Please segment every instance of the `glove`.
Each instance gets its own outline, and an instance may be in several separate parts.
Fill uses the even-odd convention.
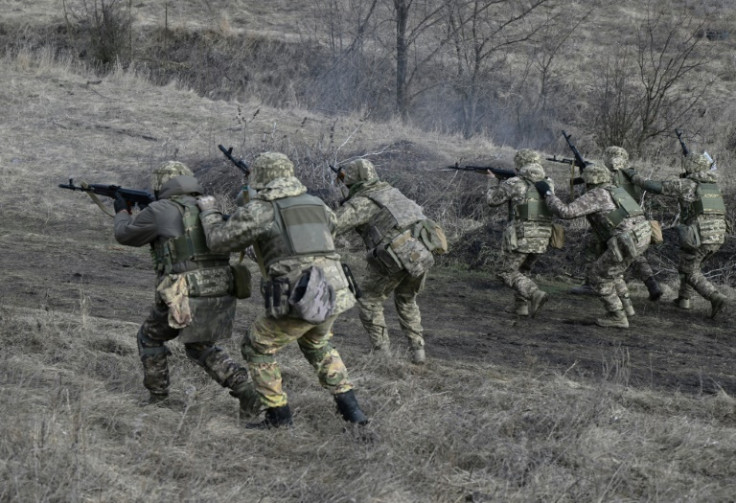
[[[130,213],[129,207],[127,202],[122,195],[117,191],[114,199],[114,205],[113,203],[115,213],[119,213],[121,211],[126,211]]]
[[[199,207],[200,211],[204,211],[211,210],[215,209],[215,205],[216,201],[215,197],[211,196],[202,196],[197,199],[197,206]]]
[[[631,179],[637,174],[635,169],[633,168],[629,168],[622,170],[622,171],[627,178]]]
[[[548,192],[551,193],[551,188],[548,182],[542,180],[534,183],[535,186],[540,195],[545,196]]]

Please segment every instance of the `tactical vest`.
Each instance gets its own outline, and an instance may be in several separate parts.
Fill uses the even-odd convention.
[[[276,261],[287,257],[327,255],[334,252],[335,248],[324,202],[319,198],[306,194],[280,199],[271,202],[274,210],[274,224],[269,235],[264,240],[259,242],[263,262],[266,268]]]
[[[642,188],[635,184],[620,170],[612,171],[612,176],[613,182],[616,186],[623,188],[636,202],[641,201],[642,196],[643,192]]]
[[[527,185],[527,189],[525,197],[525,202],[520,204],[514,204],[512,200],[509,201],[509,220],[514,220],[522,222],[530,221],[539,222],[550,222],[552,219],[552,214],[545,202],[543,197],[541,196],[533,183],[523,180]]]
[[[689,223],[696,219],[699,215],[716,216],[725,216],[726,212],[724,201],[717,183],[709,183],[697,182],[696,194],[696,199],[683,208],[682,221],[685,223]]]
[[[379,244],[391,242],[395,237],[415,223],[426,219],[421,207],[405,196],[397,189],[392,186],[382,190],[362,194],[378,205],[381,209],[374,219],[362,230],[361,236],[368,249],[376,248]]]
[[[600,215],[594,221],[589,215],[588,219],[598,235],[604,240],[608,240],[614,233],[615,228],[626,219],[644,215],[642,208],[632,196],[622,187],[617,187],[609,186],[605,188],[611,196],[617,208],[604,215]]]
[[[172,274],[174,264],[189,262],[195,262],[197,266],[188,270],[192,270],[204,267],[213,267],[229,265],[229,254],[215,253],[208,249],[205,234],[199,218],[200,211],[194,200],[180,196],[175,196],[168,200],[175,203],[177,208],[182,215],[182,221],[184,228],[184,233],[180,236],[163,240],[159,239],[152,242],[152,253],[155,269],[158,274]]]

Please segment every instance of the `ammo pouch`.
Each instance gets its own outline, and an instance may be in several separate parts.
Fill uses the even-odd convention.
[[[607,242],[607,247],[612,253],[617,262],[622,262],[626,259],[635,258],[639,254],[634,237],[631,232],[624,232],[624,233],[611,237]]]
[[[698,249],[701,245],[700,235],[698,230],[697,223],[694,223],[689,225],[681,224],[676,225],[681,248],[687,251],[693,251]]]
[[[502,247],[503,251],[512,252],[518,249],[518,244],[516,231],[515,226],[513,222],[504,229],[502,237]]]
[[[197,269],[180,274],[186,281],[189,297],[215,297],[231,295],[232,276],[229,265],[222,265],[224,266],[201,268]]]
[[[434,263],[434,259],[428,248],[413,236],[410,230],[406,230],[393,239],[386,249],[391,251],[406,271],[413,277],[419,277],[431,267]]]
[[[415,224],[412,232],[412,236],[420,241],[432,254],[443,254],[447,253],[449,248],[446,236],[443,229],[434,221],[430,219],[426,219]]]
[[[287,277],[283,276],[269,279],[262,279],[261,286],[261,291],[264,299],[266,315],[273,318],[278,319],[284,318],[289,314],[290,308],[289,302],[290,290],[290,283]]]
[[[651,220],[649,221],[651,228],[651,244],[658,244],[663,243],[664,239],[661,225],[659,221],[655,220]]]
[[[565,236],[564,227],[558,224],[552,223],[552,231],[549,242],[549,246],[556,249],[563,249],[565,242]]]
[[[313,266],[303,272],[297,281],[288,299],[288,304],[292,307],[291,316],[313,324],[323,323],[334,312],[336,296],[334,289],[326,280],[324,272],[320,267]]]
[[[233,278],[233,288],[232,294],[238,299],[245,299],[251,297],[252,294],[251,281],[252,280],[250,271],[244,263],[240,262],[230,266]]]

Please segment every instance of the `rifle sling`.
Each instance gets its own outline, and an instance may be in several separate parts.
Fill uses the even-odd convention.
[[[106,214],[112,218],[114,218],[114,213],[109,211],[102,203],[97,195],[89,189],[89,185],[85,182],[81,182],[80,184],[85,190],[85,191],[97,206]]]

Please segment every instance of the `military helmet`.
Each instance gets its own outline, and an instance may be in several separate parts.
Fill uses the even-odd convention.
[[[257,156],[251,167],[250,182],[251,187],[257,190],[263,189],[272,181],[278,178],[294,177],[294,165],[285,154],[274,152],[266,152]]]
[[[170,180],[178,176],[194,176],[192,171],[183,163],[176,161],[166,161],[153,171],[151,182],[152,188],[155,192],[159,192],[164,184]]]
[[[519,175],[526,180],[531,182],[535,182],[543,180],[546,178],[546,174],[542,165],[538,163],[529,163],[522,166],[518,171]]]
[[[375,168],[369,160],[365,159],[357,159],[350,162],[343,168],[344,172],[343,182],[348,186],[358,182],[372,180],[378,178]]]
[[[711,166],[712,163],[710,157],[704,154],[699,154],[689,153],[685,158],[684,162],[684,166],[685,170],[688,174],[691,173],[699,172],[708,170]]]
[[[612,171],[616,171],[625,168],[628,162],[629,158],[628,152],[624,148],[616,146],[610,146],[605,149],[604,156],[604,162],[606,167]]]
[[[586,166],[582,173],[582,177],[586,185],[597,185],[611,182],[611,175],[609,170],[601,164],[594,162],[592,162]]]
[[[529,164],[541,164],[541,156],[536,151],[529,149],[522,149],[517,151],[514,157],[514,161],[515,167],[518,171],[522,166]]]

